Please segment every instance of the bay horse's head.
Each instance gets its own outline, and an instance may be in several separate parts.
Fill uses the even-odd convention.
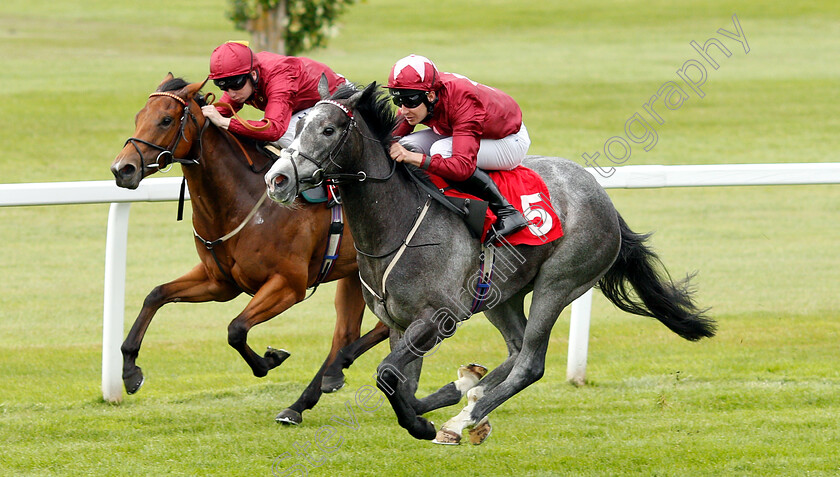
[[[135,117],[135,134],[126,143],[111,165],[111,170],[119,187],[135,189],[143,178],[160,170],[164,170],[175,162],[188,163],[197,163],[199,152],[195,153],[196,158],[188,159],[189,154],[200,141],[200,135],[206,121],[200,110],[203,101],[198,94],[204,83],[189,83],[169,73]]]
[[[343,85],[330,98],[324,77],[318,88],[322,98],[305,117],[292,144],[282,152],[280,159],[275,163],[265,176],[269,198],[282,204],[291,204],[300,192],[321,185],[326,179],[335,183],[383,179],[368,176],[361,164],[353,164],[356,159],[364,156],[365,146],[373,146],[382,149],[390,143],[390,136],[395,120],[388,98],[377,91],[377,86],[374,82],[362,90],[352,85]],[[372,144],[363,144],[366,140]]]

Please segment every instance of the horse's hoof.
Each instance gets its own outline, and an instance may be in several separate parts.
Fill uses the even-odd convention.
[[[482,365],[474,363],[467,365],[461,365],[458,370],[458,377],[461,378],[467,373],[474,375],[479,380],[485,376],[488,372],[487,368]]]
[[[407,429],[412,437],[421,440],[433,440],[436,435],[436,428],[433,422],[431,422],[422,416],[417,416],[417,426],[411,426]]]
[[[455,432],[447,429],[441,428],[437,433],[435,437],[431,442],[435,444],[446,445],[460,445],[461,436]]]
[[[337,391],[345,386],[345,378],[343,374],[336,376],[325,376],[322,378],[321,391],[324,393],[332,393]]]
[[[486,417],[480,421],[479,424],[472,428],[469,432],[469,439],[471,444],[475,445],[479,445],[485,441],[492,431],[492,426],[491,426],[487,417]]]
[[[288,425],[299,425],[302,421],[302,414],[289,408],[287,408],[279,413],[275,418],[275,421],[281,424]]]
[[[145,380],[144,376],[140,367],[136,367],[128,374],[123,376],[124,385],[127,393],[130,395],[136,393],[141,387]]]
[[[268,346],[266,351],[264,355],[264,359],[268,362],[269,369],[273,369],[281,364],[290,357],[290,353],[288,351],[281,349],[275,349],[269,346]]]

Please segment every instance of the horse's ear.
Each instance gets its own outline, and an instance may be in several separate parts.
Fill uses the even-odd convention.
[[[321,77],[318,84],[318,91],[321,99],[325,99],[330,96],[328,79],[324,73],[322,73]]]
[[[208,79],[206,77],[203,82],[192,83],[186,86],[185,89],[187,93],[187,98],[191,97],[199,92],[203,87],[206,83]]]
[[[364,99],[366,100],[375,92],[377,88],[377,82],[372,82],[362,91],[353,94],[345,103],[346,106],[351,109],[354,109],[360,100]]]
[[[159,85],[160,86],[161,86],[169,81],[173,80],[174,78],[174,76],[172,72],[169,72],[167,75]]]
[[[362,96],[364,99],[368,99],[378,88],[378,85],[375,81],[373,82],[367,86],[363,92]]]

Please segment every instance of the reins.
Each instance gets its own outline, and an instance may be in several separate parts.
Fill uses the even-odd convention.
[[[228,103],[222,102],[216,102],[212,104],[215,107],[221,107],[228,108],[235,119],[245,128],[249,130],[254,132],[258,132],[263,131],[271,127],[271,122],[267,119],[262,119],[267,123],[262,126],[254,126],[249,123],[245,120],[240,117],[232,105]]]

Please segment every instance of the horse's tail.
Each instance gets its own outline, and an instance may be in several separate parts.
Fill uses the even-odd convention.
[[[655,318],[683,338],[693,341],[714,336],[716,328],[714,320],[704,315],[709,309],[700,310],[694,302],[689,282],[694,274],[689,275],[683,280],[675,283],[667,272],[656,254],[644,244],[651,234],[638,234],[633,232],[619,214],[618,216],[622,242],[616,261],[599,282],[599,287],[604,295],[619,308],[627,312]],[[630,296],[634,290],[636,296]]]

